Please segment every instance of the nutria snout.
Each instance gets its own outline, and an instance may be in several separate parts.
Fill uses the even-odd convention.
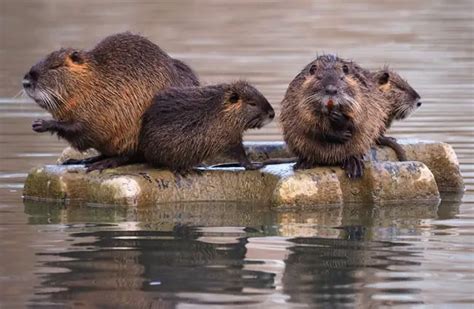
[[[305,96],[306,96],[304,104],[310,104],[314,112],[328,115],[333,109],[348,109],[354,102],[353,95],[353,91],[344,76],[350,73],[347,65],[343,65],[341,70],[336,69],[336,62],[332,60],[333,56],[329,55],[325,56],[321,57],[320,61],[310,66],[309,71],[310,78],[305,81],[306,86],[303,90]]]

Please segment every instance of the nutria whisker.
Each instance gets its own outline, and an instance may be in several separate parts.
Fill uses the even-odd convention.
[[[23,97],[24,91],[24,89],[21,89],[17,94],[12,97],[12,99],[16,99],[22,97]]]
[[[42,90],[44,94],[49,106],[51,111],[58,109],[58,105],[54,96],[54,93],[48,88],[43,88]]]
[[[321,102],[324,96],[323,96],[318,93],[315,93],[303,99],[301,103],[303,105],[308,105],[319,104],[319,102]]]

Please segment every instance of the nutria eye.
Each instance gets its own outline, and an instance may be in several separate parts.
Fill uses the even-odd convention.
[[[233,92],[229,98],[230,103],[237,103],[239,99],[239,94],[235,92]]]
[[[256,103],[254,101],[250,101],[246,103],[251,106],[256,106]]]
[[[313,64],[310,68],[309,73],[312,75],[314,75],[316,71],[316,66],[314,65]]]
[[[75,51],[71,53],[70,56],[71,61],[77,64],[82,64],[83,62],[83,60],[80,53],[77,51]]]
[[[349,72],[349,67],[347,65],[343,65],[342,69],[343,69],[344,74],[348,74]]]

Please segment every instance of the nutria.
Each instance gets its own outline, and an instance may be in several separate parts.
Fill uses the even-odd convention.
[[[238,81],[230,84],[223,84],[201,87],[170,88],[157,94],[152,104],[143,116],[142,129],[140,136],[140,148],[147,162],[156,167],[166,167],[179,174],[185,174],[198,164],[225,152],[237,159],[241,165],[248,169],[254,169],[259,167],[251,163],[247,157],[242,142],[242,134],[246,129],[259,128],[274,119],[274,110],[262,94],[255,88],[246,82]]]
[[[155,44],[144,37],[126,32],[109,36],[104,39],[89,51],[65,48],[53,52],[33,66],[25,76],[23,82],[24,91],[40,106],[52,114],[53,120],[36,120],[33,124],[33,130],[37,132],[51,132],[68,141],[75,148],[82,151],[92,147],[101,152],[100,156],[83,160],[71,160],[65,163],[86,163],[88,171],[119,166],[139,159],[138,146],[138,137],[143,113],[150,104],[154,95],[159,91],[171,86],[190,86],[196,83],[197,78],[190,69],[183,70],[183,63],[171,58]]]
[[[385,126],[377,140],[377,144],[391,147],[395,152],[400,161],[406,161],[407,159],[405,152],[402,147],[398,144],[397,140],[393,137],[385,136],[385,131],[390,128],[391,125],[394,120],[401,120],[406,118],[419,107],[423,104],[420,101],[420,95],[411,87],[409,83],[405,80],[397,73],[385,66],[383,69],[373,72],[372,77],[378,86],[379,91],[381,91],[384,98],[387,101],[389,109],[388,118],[386,119]]]
[[[377,90],[375,84],[360,71],[360,67],[354,63],[331,55],[323,55],[310,63],[298,74],[290,84],[282,102],[281,121],[283,129],[284,138],[289,148],[298,158],[295,168],[308,168],[318,165],[330,165],[341,164],[347,175],[353,179],[363,175],[363,157],[374,143],[379,133],[384,128],[387,115],[387,109],[386,104]],[[348,131],[350,136],[344,136]]]

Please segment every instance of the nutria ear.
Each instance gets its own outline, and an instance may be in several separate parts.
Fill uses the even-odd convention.
[[[383,85],[385,84],[389,81],[389,77],[390,77],[388,72],[383,72],[380,76],[379,74],[378,81],[379,85]]]
[[[82,54],[78,51],[73,51],[69,56],[72,62],[76,64],[83,64],[84,62],[84,58]]]
[[[238,102],[240,98],[238,93],[234,91],[232,91],[229,97],[229,102],[232,103],[236,103]]]

